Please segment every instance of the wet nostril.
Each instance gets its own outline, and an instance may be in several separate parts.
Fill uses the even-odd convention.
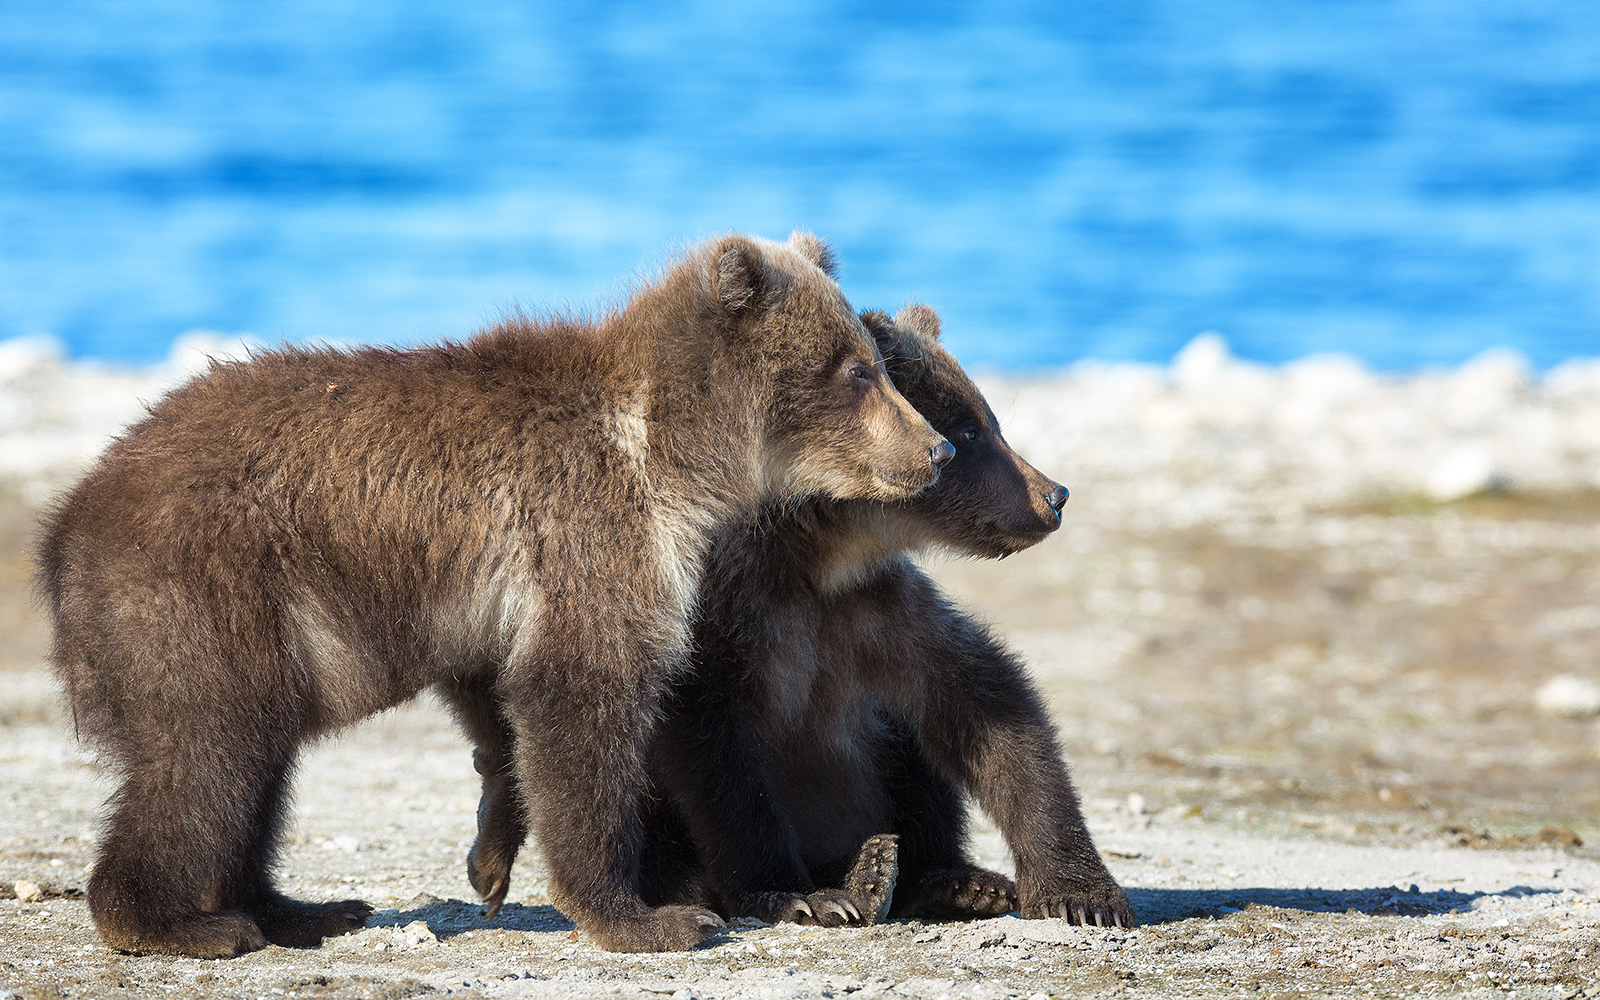
[[[1050,493],[1046,495],[1047,504],[1058,513],[1067,501],[1069,496],[1069,491],[1063,486],[1057,485]]]
[[[935,466],[944,466],[955,454],[955,448],[946,440],[941,440],[939,444],[930,449],[930,459]]]

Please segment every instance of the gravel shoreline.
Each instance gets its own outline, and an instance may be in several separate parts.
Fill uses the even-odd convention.
[[[104,782],[58,721],[0,726],[0,752],[7,783],[0,837],[7,886],[38,886],[43,899],[0,899],[0,987],[19,997],[281,996],[386,998],[425,995],[508,997],[660,996],[713,998],[1141,996],[1401,995],[1414,993],[1561,998],[1600,980],[1600,860],[1590,848],[1471,849],[1435,833],[1406,843],[1378,838],[1330,840],[1312,831],[1269,833],[1173,814],[1151,815],[1126,802],[1089,799],[1088,819],[1112,869],[1128,888],[1143,925],[1132,931],[1089,929],[1012,917],[966,923],[895,922],[871,928],[832,930],[740,922],[699,950],[668,955],[615,955],[597,949],[545,900],[537,858],[520,861],[510,902],[495,921],[486,921],[465,882],[463,858],[472,833],[475,782],[465,748],[440,710],[425,704],[398,710],[313,750],[302,769],[284,879],[292,892],[316,899],[358,894],[380,907],[366,930],[306,951],[275,947],[226,962],[115,955],[99,944],[80,894]],[[1003,845],[991,829],[980,830],[977,850],[991,865],[1008,866]]]

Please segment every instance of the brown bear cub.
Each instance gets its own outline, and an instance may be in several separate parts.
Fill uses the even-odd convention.
[[[774,510],[758,525],[733,528],[718,536],[708,560],[694,632],[695,668],[674,685],[652,742],[643,886],[646,898],[659,903],[705,903],[725,915],[825,923],[870,922],[885,915],[981,918],[1020,908],[1023,917],[1060,917],[1079,924],[1133,926],[1132,907],[1094,849],[1043,702],[1015,656],[947,600],[904,553],[933,546],[982,557],[1002,557],[1038,543],[1058,527],[1067,493],[1012,452],[983,396],[937,341],[939,320],[928,307],[912,306],[893,321],[880,313],[864,314],[898,388],[958,449],[936,485],[905,502],[813,501]],[[479,838],[468,864],[473,883],[496,908],[505,895],[510,865],[523,834],[504,742],[507,732],[475,754],[485,778]],[[959,787],[996,820],[1016,858],[1017,883],[975,865],[968,854],[965,804]]]
[[[278,893],[270,874],[297,751],[307,741],[405,701],[430,685],[474,685],[494,696],[518,748],[511,763],[551,873],[552,899],[606,949],[659,950],[694,946],[721,921],[703,906],[647,906],[638,886],[646,750],[661,696],[684,663],[705,557],[712,542],[765,506],[799,504],[814,496],[901,499],[929,485],[952,450],[884,377],[874,343],[834,282],[828,249],[806,233],[781,244],[734,236],[700,246],[599,321],[511,319],[464,343],[411,350],[276,350],[212,369],[169,394],[118,440],[47,518],[39,548],[40,588],[55,622],[53,658],[78,726],[120,774],[87,896],[102,938],[123,951],[222,957],[271,943],[307,946],[362,925],[370,909],[364,902],[303,903]]]

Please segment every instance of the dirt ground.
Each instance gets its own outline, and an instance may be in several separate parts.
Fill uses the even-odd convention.
[[[1600,726],[1593,715],[1540,712],[1534,694],[1556,674],[1600,681],[1600,501],[1593,493],[1476,497],[1446,505],[1402,498],[1320,511],[1289,505],[1272,514],[1179,528],[1072,507],[1060,537],[1002,563],[932,562],[939,578],[1026,654],[1055,709],[1094,834],[1144,922],[1134,931],[1085,930],[1010,917],[965,924],[896,923],[845,931],[742,923],[688,954],[624,956],[598,951],[547,903],[535,853],[518,864],[510,902],[493,923],[484,919],[464,876],[477,790],[467,747],[431,702],[405,707],[315,748],[302,767],[283,881],[306,898],[364,897],[381,909],[368,929],[313,950],[270,949],[224,962],[111,954],[94,935],[81,895],[106,784],[75,742],[41,663],[44,635],[25,595],[28,502],[0,489],[0,897],[0,929],[0,997],[396,997],[416,996],[916,997],[1414,995],[1600,998]],[[1002,842],[980,824],[978,852],[999,868],[1009,865]]]

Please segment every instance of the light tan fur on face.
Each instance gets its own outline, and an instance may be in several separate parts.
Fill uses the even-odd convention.
[[[926,420],[898,393],[885,394],[891,406],[874,409],[866,422],[868,439],[873,449],[886,449],[894,443],[913,435],[921,428],[927,428],[926,436],[930,449],[940,436],[928,426]],[[873,479],[873,492],[863,499],[891,501],[907,498],[919,492],[929,484],[925,482],[912,483],[888,480],[874,470]]]

